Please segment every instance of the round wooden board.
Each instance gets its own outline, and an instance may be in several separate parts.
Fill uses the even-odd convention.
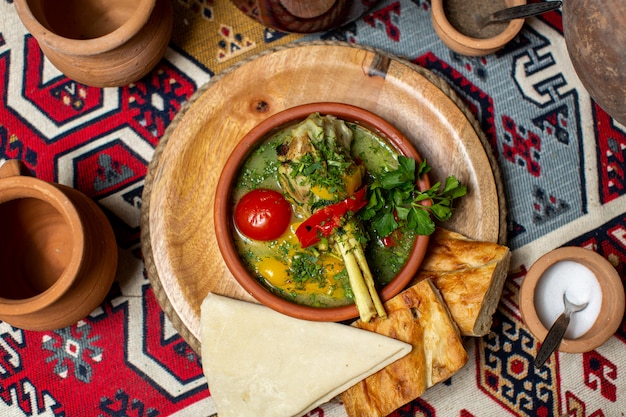
[[[431,183],[454,173],[468,188],[468,194],[460,200],[452,219],[444,226],[475,239],[504,243],[506,224],[500,177],[490,149],[472,116],[444,82],[424,69],[380,51],[341,43],[316,42],[277,48],[240,63],[212,80],[195,94],[170,125],[156,150],[145,181],[141,218],[143,252],[147,270],[157,299],[175,327],[195,351],[199,353],[200,307],[205,296],[211,292],[243,300],[254,301],[238,284],[228,270],[218,249],[213,222],[213,204],[215,189],[223,165],[240,138],[262,120],[279,111],[304,103],[326,101],[344,102],[365,108],[385,118],[412,140],[418,150],[432,167]]]

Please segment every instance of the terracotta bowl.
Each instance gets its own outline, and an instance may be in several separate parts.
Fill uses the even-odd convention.
[[[433,27],[436,33],[449,48],[463,55],[470,56],[481,56],[490,54],[500,49],[515,37],[521,29],[524,23],[525,19],[517,19],[510,21],[503,31],[494,36],[486,38],[482,38],[470,36],[464,30],[454,26],[446,13],[445,4],[446,0],[432,0],[431,4],[432,8],[431,16]],[[506,0],[507,7],[516,6],[526,4],[526,0]],[[457,19],[461,21],[470,22],[472,18],[471,15],[472,10],[468,6],[467,16]]]
[[[586,266],[596,276],[602,295],[598,316],[588,331],[581,336],[574,339],[564,339],[558,348],[560,352],[575,353],[586,352],[595,349],[612,337],[621,324],[624,314],[625,300],[623,284],[616,270],[605,258],[593,251],[578,247],[563,247],[550,252],[538,259],[529,270],[521,286],[519,303],[522,317],[532,334],[542,342],[545,338],[552,323],[543,323],[537,310],[542,307],[537,304],[540,297],[538,293],[538,286],[549,268],[560,261],[572,261]],[[561,294],[554,294],[554,302],[558,302],[561,307]],[[573,276],[567,279],[580,281],[580,277]],[[572,321],[576,318],[574,314]]]
[[[229,269],[241,286],[257,300],[275,310],[297,318],[318,321],[342,321],[355,318],[359,315],[354,304],[340,307],[322,308],[300,305],[275,295],[269,290],[252,274],[241,260],[233,240],[235,229],[232,211],[233,204],[231,190],[243,162],[251,152],[271,134],[289,125],[297,123],[316,111],[323,115],[330,114],[344,120],[357,123],[375,132],[384,138],[400,153],[421,161],[421,157],[408,139],[389,123],[368,111],[351,105],[336,103],[312,103],[291,108],[278,113],[261,122],[243,137],[231,154],[224,167],[217,185],[214,212],[216,235],[220,251]],[[384,287],[379,293],[384,302],[404,289],[414,276],[424,257],[429,240],[429,236],[418,236],[408,260],[397,276]],[[430,187],[429,179],[425,176],[418,181],[418,187],[423,190]]]

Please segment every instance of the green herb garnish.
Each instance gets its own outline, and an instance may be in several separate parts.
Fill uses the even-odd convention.
[[[442,187],[441,181],[434,184],[427,191],[420,191],[417,187],[416,180],[430,171],[430,166],[423,160],[417,168],[415,159],[402,156],[398,156],[398,169],[382,173],[378,180],[369,186],[368,193],[368,203],[359,214],[362,219],[370,221],[374,232],[381,237],[386,237],[403,225],[419,235],[431,235],[435,229],[435,224],[433,218],[442,221],[448,220],[453,213],[453,200],[466,194],[467,188],[463,185],[453,176],[447,177]],[[430,206],[425,204],[429,200]]]
[[[313,255],[302,252],[295,255],[292,262],[291,271],[292,278],[297,289],[303,289],[307,282],[316,282],[320,288],[324,288],[327,284],[326,277],[326,270],[318,257]]]

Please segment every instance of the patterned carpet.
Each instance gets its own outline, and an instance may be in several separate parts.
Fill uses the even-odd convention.
[[[615,266],[623,280],[626,275],[626,127],[614,121],[589,97],[571,66],[564,41],[561,15],[558,11],[528,20],[521,33],[503,49],[486,57],[465,57],[452,52],[436,37],[431,25],[429,0],[383,0],[358,21],[329,32],[304,36],[273,31],[252,21],[224,0],[174,0],[174,33],[165,57],[150,74],[137,83],[120,88],[101,89],[78,84],[59,73],[43,56],[35,39],[25,31],[10,0],[0,0],[0,159],[21,159],[41,179],[71,185],[95,200],[106,213],[114,227],[120,251],[120,264],[113,288],[104,303],[88,317],[74,326],[51,332],[22,331],[0,321],[0,416],[109,416],[114,417],[211,416],[216,413],[198,357],[178,333],[157,303],[144,267],[139,236],[141,199],[148,165],[167,126],[199,87],[236,62],[278,45],[313,40],[336,40],[378,48],[424,67],[448,82],[477,118],[490,143],[502,172],[508,210],[508,244],[513,251],[513,262],[490,335],[465,341],[471,361],[457,374],[391,416],[485,417],[498,416],[537,416],[616,417],[626,415],[626,321],[606,344],[585,354],[559,354],[539,371],[531,365],[539,343],[522,323],[517,300],[520,285],[528,268],[543,253],[563,245],[581,246],[597,251]],[[310,417],[346,416],[342,405],[336,401],[310,412]]]

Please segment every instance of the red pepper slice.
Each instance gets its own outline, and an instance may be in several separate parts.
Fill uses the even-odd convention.
[[[382,238],[381,240],[382,244],[386,247],[395,247],[397,244],[396,240],[391,236],[393,235],[389,235],[387,236]]]
[[[341,225],[344,217],[348,212],[355,213],[367,204],[366,195],[366,187],[362,187],[351,196],[342,201],[322,208],[318,210],[298,227],[295,233],[303,248],[308,247],[317,243],[321,240],[321,237],[328,237]]]

